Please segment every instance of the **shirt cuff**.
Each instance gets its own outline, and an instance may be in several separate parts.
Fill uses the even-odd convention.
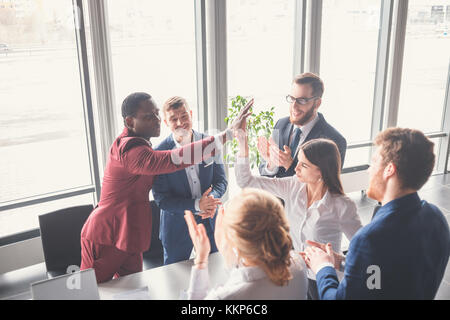
[[[266,163],[266,164],[263,168],[263,174],[270,175],[274,175],[278,173],[279,169],[279,167],[276,167],[272,170],[271,171],[268,167],[268,163]]]
[[[199,205],[200,199],[195,199],[195,207],[196,213],[199,213],[201,210]]]
[[[197,269],[194,265],[191,270],[191,274],[190,285],[188,291],[188,300],[202,300],[207,296],[207,292],[209,287],[209,278],[208,267],[201,269]]]
[[[214,149],[217,150],[216,155],[221,154],[222,154],[224,145],[222,142],[221,138],[221,134],[216,134],[218,135],[214,135],[214,142],[213,140],[214,145]],[[229,136],[228,130],[230,130],[231,129],[227,129],[227,131],[226,135]],[[232,133],[231,134],[232,136]]]
[[[320,270],[326,267],[332,267],[334,270],[334,265],[332,263],[328,262],[324,263],[323,263],[318,266],[316,273],[316,276],[320,271]]]

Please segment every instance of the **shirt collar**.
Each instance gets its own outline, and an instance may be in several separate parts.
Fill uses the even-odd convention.
[[[124,129],[119,137],[121,138],[126,137],[137,137],[134,133],[134,132],[129,129],[126,127],[124,127]],[[146,141],[150,147],[152,147],[152,143],[148,140],[145,139],[141,137],[138,137]]]
[[[317,122],[318,122],[319,118],[318,114],[316,114],[315,118],[311,121],[307,123],[307,124],[303,126],[299,126],[295,125],[295,127],[300,129],[302,133],[302,134],[305,138],[310,132]]]
[[[393,200],[382,206],[377,212],[373,220],[382,218],[392,213],[397,212],[409,212],[411,208],[417,207],[421,205],[421,201],[416,191],[415,192]]]
[[[267,275],[263,269],[257,266],[248,267],[242,266],[243,267],[233,268],[230,274],[230,280],[232,283],[251,282],[259,280],[267,277]]]
[[[330,205],[331,196],[328,190],[327,190],[323,197],[319,200],[314,202],[309,209],[318,208],[319,208],[323,206],[328,207],[330,207],[329,203]]]

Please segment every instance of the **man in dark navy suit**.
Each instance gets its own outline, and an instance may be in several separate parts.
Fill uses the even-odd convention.
[[[296,77],[293,81],[291,92],[286,98],[290,105],[289,112],[289,116],[278,120],[274,128],[271,141],[269,141],[264,137],[259,138],[258,147],[260,153],[265,161],[261,164],[259,168],[261,175],[276,177],[285,177],[294,175],[297,162],[298,147],[307,141],[318,138],[326,138],[335,142],[340,152],[342,166],[344,161],[347,144],[345,138],[334,128],[326,122],[324,117],[318,110],[321,104],[324,87],[323,81],[315,74],[311,73],[305,73]]]
[[[214,237],[215,213],[218,205],[227,188],[227,181],[220,154],[215,157],[197,165],[191,166],[183,170],[168,174],[160,175],[154,180],[153,191],[154,198],[161,210],[160,231],[160,237],[164,250],[164,264],[169,264],[189,259],[193,246],[184,217],[184,211],[189,210],[194,213],[197,223],[204,223],[211,245],[211,252],[217,252]],[[172,97],[163,105],[164,123],[173,131],[155,150],[171,150],[202,139],[207,136],[192,129],[192,113],[185,99],[178,97]]]
[[[308,265],[316,275],[320,299],[434,299],[441,282],[449,259],[450,249],[450,235],[448,223],[439,208],[419,198],[417,192],[425,183],[433,171],[435,160],[433,150],[434,144],[419,131],[410,129],[390,128],[379,134],[375,141],[376,148],[369,171],[370,180],[367,195],[382,204],[371,222],[353,235],[346,258],[332,251],[331,245],[312,242],[302,255]],[[335,269],[344,270],[344,279],[339,283]]]

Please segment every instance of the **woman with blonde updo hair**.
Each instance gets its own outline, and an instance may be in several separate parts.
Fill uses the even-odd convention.
[[[228,202],[225,207],[220,208],[216,222],[215,233],[215,238],[218,249],[231,269],[230,277],[224,285],[213,289],[208,292],[208,257],[210,249],[210,244],[205,230],[202,224],[197,225],[191,211],[186,211],[185,217],[196,252],[195,264],[192,270],[191,283],[188,292],[188,299],[258,299],[262,300],[283,299],[306,299],[308,283],[306,273],[306,267],[299,255],[293,253],[292,240],[289,232],[289,228],[283,207],[278,199],[266,191],[248,188],[244,190],[237,196]]]

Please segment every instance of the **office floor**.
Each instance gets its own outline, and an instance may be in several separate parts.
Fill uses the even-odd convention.
[[[0,275],[0,300],[5,299],[30,299],[29,289],[30,283],[41,280],[46,278],[45,266],[43,263],[37,265]],[[419,193],[420,197],[436,205],[441,209],[450,225],[450,174],[440,175],[432,176]],[[376,202],[363,196],[358,191],[349,195],[357,204],[359,214],[364,225],[370,222]],[[436,296],[436,300],[450,300],[450,264],[449,262],[443,280]],[[348,241],[343,240],[343,246],[348,246]],[[147,264],[144,260],[144,269]]]

